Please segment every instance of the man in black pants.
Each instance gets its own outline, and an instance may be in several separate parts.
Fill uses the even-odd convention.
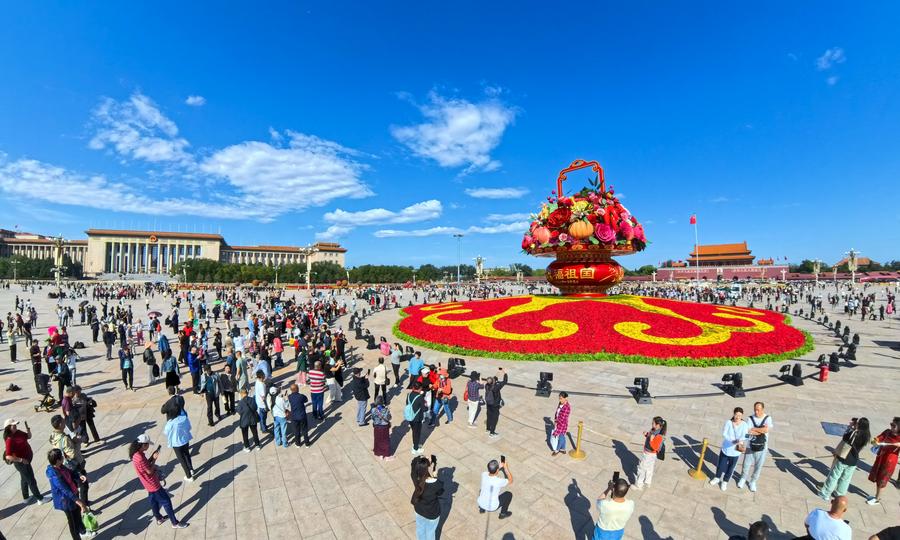
[[[498,436],[496,432],[497,423],[499,419],[500,409],[502,401],[501,390],[508,380],[508,374],[504,373],[502,368],[498,368],[503,375],[502,381],[499,381],[497,377],[489,377],[486,381],[485,387],[486,423],[486,428],[492,438]]]
[[[297,447],[301,446],[301,438],[305,441],[305,446],[310,446],[310,442],[308,432],[308,422],[306,410],[308,399],[305,395],[299,393],[299,388],[297,384],[291,384],[290,388],[291,392],[288,396],[288,400],[290,409],[290,416],[295,436],[295,443]]]
[[[87,427],[82,430],[85,437],[85,446],[91,442],[87,436],[89,430],[93,438],[93,442],[98,442],[100,438],[97,432],[94,421],[95,411],[97,404],[95,400],[83,393],[82,389],[78,384],[72,387],[74,392],[73,405],[79,409],[81,418]]]
[[[208,425],[213,427],[213,410],[217,419],[221,419],[220,406],[219,400],[220,388],[219,375],[212,373],[211,366],[207,364],[203,369],[203,380],[201,384],[201,390],[204,395],[206,400]]]
[[[411,390],[407,397],[407,405],[411,407],[413,413],[413,417],[409,422],[412,435],[413,448],[412,449],[412,454],[417,456],[425,452],[421,447],[421,431],[424,418],[424,413],[427,408],[424,397],[422,382],[415,381]]]
[[[513,477],[505,458],[501,456],[501,462],[492,459],[487,466],[487,471],[482,473],[480,492],[477,501],[480,513],[489,512],[500,510],[499,519],[505,519],[512,514],[509,509],[512,499],[512,493],[508,491],[500,493],[503,488],[512,485]],[[499,474],[502,470],[503,476]]]

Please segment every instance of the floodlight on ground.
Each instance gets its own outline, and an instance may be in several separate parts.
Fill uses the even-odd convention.
[[[466,369],[466,362],[463,358],[452,357],[448,359],[448,373],[451,378],[455,378],[459,376],[463,375]]]
[[[779,379],[795,386],[799,386],[803,385],[802,374],[802,369],[799,363],[795,363],[793,366],[790,364],[786,364],[779,369]]]
[[[840,357],[837,352],[832,352],[829,356],[829,370],[832,372],[836,372],[840,371],[840,363],[839,365]]]
[[[634,388],[633,390],[634,396],[638,404],[651,404],[652,402],[649,390],[649,377],[636,377],[633,382]]]
[[[733,373],[727,373],[722,376],[723,390],[734,398],[741,398],[746,396],[743,387],[743,378],[741,372],[737,372]]]
[[[551,381],[553,380],[553,376],[552,372],[539,372],[539,379],[537,383],[536,392],[536,396],[541,397],[549,397],[551,393],[552,389]]]

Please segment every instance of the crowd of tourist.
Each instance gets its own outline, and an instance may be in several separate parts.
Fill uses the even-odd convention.
[[[47,397],[47,379],[56,379],[59,411],[51,417],[46,472],[51,495],[41,493],[32,466],[31,429],[12,417],[4,420],[5,458],[20,475],[23,499],[36,504],[53,501],[54,508],[65,513],[73,539],[93,535],[84,516],[90,512],[89,488],[94,479],[81,448],[102,441],[94,422],[99,405],[77,383],[79,344],[69,335],[73,327],[84,326],[94,343],[103,342],[107,360],[117,359],[124,389],[166,388],[161,410],[166,441],[189,483],[197,478],[191,451],[193,436],[185,399],[203,399],[208,426],[226,422],[240,430],[244,452],[259,451],[269,434],[277,447],[310,447],[329,427],[328,419],[347,396],[356,401],[355,422],[360,427],[371,425],[373,455],[381,460],[394,460],[398,449],[390,436],[392,426],[405,421],[410,431],[412,509],[419,539],[434,539],[442,515],[441,502],[447,489],[437,470],[437,456],[424,457],[429,432],[453,421],[457,403],[466,405],[465,423],[473,429],[483,417],[484,437],[496,439],[509,373],[501,368],[489,377],[473,371],[455,382],[447,367],[380,337],[380,342],[362,335],[364,314],[413,302],[438,302],[521,294],[522,288],[508,283],[446,287],[427,286],[405,291],[383,287],[349,291],[321,291],[299,298],[284,291],[225,288],[181,292],[158,285],[78,285],[66,298],[85,300],[77,304],[60,301],[46,339],[35,338],[39,314],[25,290],[6,319],[11,361],[17,361],[16,342],[23,340],[35,375],[35,391]],[[877,505],[895,470],[900,449],[900,417],[873,437],[867,418],[854,418],[846,429],[818,495],[830,503],[830,510],[815,509],[805,521],[810,539],[850,538],[850,527],[843,521],[851,478],[867,446],[877,451],[869,476],[876,490],[866,502]],[[757,492],[775,423],[762,402],[756,402],[750,415],[738,406],[724,423],[715,476],[709,481],[725,492],[742,458],[738,488]],[[604,493],[598,494],[593,539],[620,539],[636,507],[628,492],[652,488],[655,464],[666,454],[668,421],[659,416],[649,419],[636,468],[610,480]],[[818,310],[823,304],[871,314],[879,301],[884,312],[893,313],[893,297],[876,298],[873,292],[823,294],[811,283],[790,287],[745,289],[738,298],[721,298],[718,291],[703,295],[710,302],[738,301],[774,305],[804,302]],[[147,434],[139,434],[127,448],[128,458],[148,497],[154,520],[181,529],[189,524],[178,519],[157,462],[161,454]],[[487,461],[476,503],[481,513],[496,512],[499,520],[512,516],[513,477],[507,457]],[[573,404],[565,391],[559,393],[546,443],[552,458],[565,453]],[[624,285],[625,291],[681,299],[687,292],[676,286]],[[378,353],[373,367],[365,368],[350,342],[365,348],[360,336]],[[769,525],[762,521],[750,525],[746,539],[767,539]],[[161,295],[171,306],[166,313],[150,311],[150,301]],[[403,418],[392,418],[388,404],[399,397],[403,400]],[[144,300],[147,315],[135,315],[133,304]],[[896,538],[897,530],[887,530],[877,538]],[[146,369],[135,370],[138,357]]]

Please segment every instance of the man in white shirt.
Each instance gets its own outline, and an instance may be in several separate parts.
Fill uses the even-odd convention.
[[[499,518],[504,519],[513,514],[508,510],[512,500],[512,494],[508,491],[501,493],[502,489],[513,483],[513,478],[506,459],[501,456],[501,464],[492,459],[487,466],[487,471],[482,473],[480,492],[477,501],[480,513],[496,511],[499,507],[500,511]],[[503,477],[498,473],[503,472]]]
[[[815,509],[806,517],[805,524],[809,537],[815,540],[851,540],[852,534],[850,526],[843,520],[843,516],[847,510],[848,500],[846,496],[838,496],[833,498],[830,511],[826,511],[823,509]]]
[[[749,439],[743,460],[741,478],[737,485],[739,489],[749,483],[749,490],[754,493],[757,489],[757,484],[768,450],[768,437],[773,425],[771,417],[765,413],[765,405],[761,402],[755,402],[754,407],[754,414],[748,417],[746,421],[749,427],[748,433]],[[762,442],[762,448],[759,450],[759,442]]]
[[[261,431],[264,433],[268,432],[266,421],[267,415],[265,374],[261,371],[256,371],[256,380],[254,384],[254,396],[255,398]]]
[[[635,505],[633,500],[625,500],[629,487],[628,480],[621,478],[615,481],[610,481],[607,488],[597,500],[597,505],[599,517],[595,527],[594,538],[601,537],[605,538],[604,533],[617,533],[621,534],[634,511]],[[603,531],[598,534],[596,530]]]

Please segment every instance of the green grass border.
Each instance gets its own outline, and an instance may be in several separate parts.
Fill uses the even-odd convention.
[[[796,358],[814,349],[814,340],[810,333],[794,326],[789,315],[784,315],[784,323],[801,332],[805,336],[804,344],[797,348],[783,353],[740,357],[717,357],[697,359],[681,357],[650,357],[639,355],[628,355],[602,352],[589,354],[574,354],[568,355],[520,353],[489,351],[452,346],[426,341],[409,335],[399,329],[399,324],[410,314],[404,313],[405,308],[400,310],[400,318],[393,324],[392,331],[394,336],[409,343],[446,353],[518,361],[576,362],[601,361],[681,367],[707,367],[738,366],[776,362]]]

